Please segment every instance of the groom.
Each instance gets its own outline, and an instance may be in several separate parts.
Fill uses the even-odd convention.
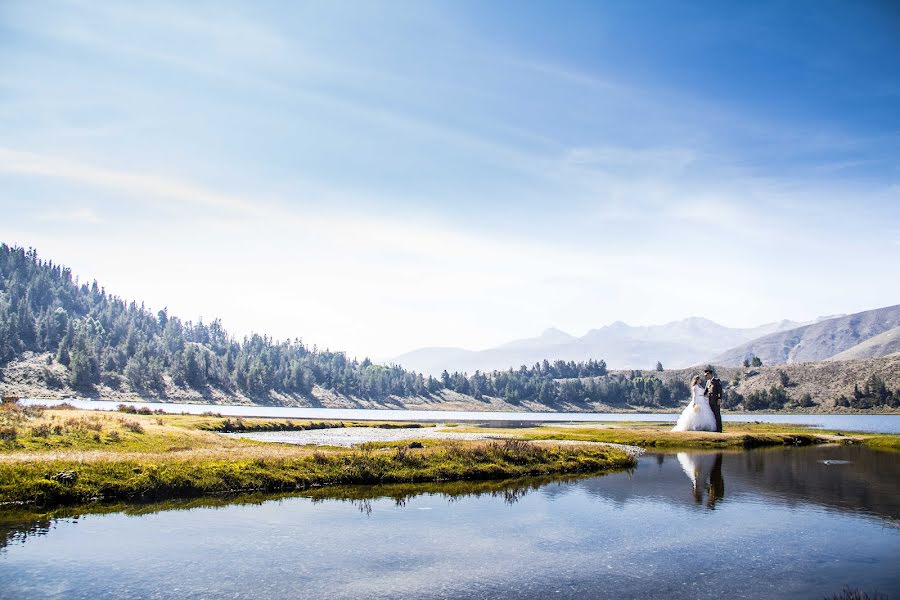
[[[705,369],[704,374],[707,382],[706,387],[706,393],[710,407],[715,417],[716,425],[716,431],[721,433],[723,431],[720,407],[720,401],[722,397],[722,385],[720,379],[714,375],[711,369]]]

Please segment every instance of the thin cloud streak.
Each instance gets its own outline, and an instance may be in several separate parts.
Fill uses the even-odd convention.
[[[85,2],[47,6],[12,0],[0,25],[4,96],[0,103],[0,171],[5,187],[1,240],[29,245],[124,294],[183,315],[222,316],[234,330],[303,337],[334,347],[385,356],[430,343],[482,347],[533,334],[553,323],[575,334],[619,319],[643,325],[699,314],[735,326],[787,318],[798,320],[894,302],[900,286],[882,276],[899,257],[894,224],[898,217],[895,128],[884,106],[875,132],[868,122],[872,84],[827,114],[816,109],[843,92],[822,78],[804,97],[802,65],[762,61],[731,43],[732,26],[707,14],[696,30],[700,47],[727,49],[713,61],[671,45],[646,55],[677,23],[655,23],[652,14],[630,23],[598,3],[584,17],[609,24],[603,34],[571,26],[576,5],[537,21],[516,24],[520,14],[448,3],[285,5],[110,4]],[[717,60],[751,61],[738,77],[717,67]],[[619,53],[619,34],[641,40],[640,51]],[[710,273],[721,279],[713,294],[698,289],[697,282]],[[743,97],[732,93],[748,77],[761,83]]]
[[[91,208],[81,208],[70,211],[53,211],[39,214],[37,218],[48,221],[56,221],[80,225],[97,225],[103,221]]]

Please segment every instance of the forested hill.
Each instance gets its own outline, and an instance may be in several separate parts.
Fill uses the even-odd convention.
[[[443,372],[439,377],[425,376],[394,365],[384,366],[348,358],[344,353],[307,347],[300,340],[278,341],[256,334],[236,341],[218,322],[185,322],[163,310],[154,313],[143,306],[109,294],[98,283],[80,283],[67,268],[38,258],[36,251],[1,244],[0,249],[0,395],[51,397],[81,395],[112,399],[156,398],[172,401],[198,401],[353,407],[451,408],[473,410],[557,410],[582,411],[674,409],[687,401],[689,394],[685,381],[693,372],[634,371],[608,372],[604,360],[540,362],[530,367],[472,374]],[[861,383],[848,395],[819,396],[822,386],[802,372],[778,373],[772,381],[751,374],[723,372],[726,408],[751,410],[847,406],[851,408],[900,407],[900,390],[886,387],[897,383],[864,361],[856,361],[852,374]],[[767,381],[763,387],[744,384],[758,379]]]
[[[65,387],[86,394],[104,390],[123,390],[147,396],[181,398],[180,390],[198,390],[206,398],[216,391],[219,398],[239,396],[257,402],[283,402],[285,398],[314,400],[314,390],[325,390],[345,397],[371,399],[430,397],[451,391],[479,401],[492,396],[513,404],[533,400],[549,406],[589,401],[621,404],[674,405],[683,394],[681,386],[664,386],[659,380],[634,383],[613,378],[600,383],[561,383],[558,379],[602,377],[607,374],[604,361],[542,363],[533,367],[483,374],[444,373],[439,379],[395,367],[350,359],[343,353],[307,347],[300,340],[280,341],[254,334],[239,341],[230,336],[218,319],[210,323],[183,321],[161,309],[155,313],[141,305],[109,294],[97,282],[79,283],[68,268],[39,258],[36,251],[4,245],[0,245],[0,368],[30,352],[46,355],[45,384],[48,389]]]

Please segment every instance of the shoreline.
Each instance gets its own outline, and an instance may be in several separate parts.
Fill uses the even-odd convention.
[[[285,492],[342,484],[405,483],[509,479],[513,477],[603,472],[634,467],[639,449],[674,451],[711,450],[741,451],[761,447],[789,447],[839,443],[866,446],[879,451],[900,451],[900,435],[847,433],[776,424],[728,424],[724,433],[672,432],[668,423],[558,424],[519,428],[498,428],[461,425],[440,427],[395,422],[337,421],[324,422],[305,419],[233,419],[222,416],[93,411],[68,408],[49,409],[5,403],[0,414],[0,505],[24,504],[54,506],[123,500],[159,500],[241,492]],[[321,437],[330,431],[358,436],[349,448],[336,445],[302,445],[231,438],[221,433],[229,431],[280,433],[288,430]],[[367,440],[365,434],[370,431],[391,432],[391,437]],[[426,433],[440,431],[442,440]]]
[[[605,444],[534,443],[517,439],[493,439],[477,440],[416,439],[418,427],[385,427],[409,431],[410,440],[380,441],[358,444],[351,448],[298,446],[228,438],[220,433],[228,419],[205,416],[114,413],[67,409],[45,409],[6,403],[0,413],[0,505],[55,506],[124,500],[159,500],[241,492],[287,492],[340,484],[411,483],[468,480],[494,480],[530,476],[601,472],[634,467],[636,452]],[[348,425],[293,421],[292,426],[305,429],[342,428]],[[269,427],[272,421],[250,420],[249,425]]]
[[[451,414],[462,413],[544,414],[549,415],[571,414],[580,415],[601,414],[624,415],[643,414],[676,415],[681,414],[683,407],[676,409],[664,409],[657,407],[633,407],[625,410],[620,407],[605,407],[601,410],[586,409],[558,410],[538,410],[520,406],[513,406],[507,410],[501,410],[482,404],[461,408],[455,405],[437,403],[425,405],[421,404],[408,405],[392,403],[374,406],[331,406],[266,404],[254,403],[216,403],[159,399],[142,397],[132,399],[79,396],[46,397],[36,396],[5,396],[3,401],[25,401],[31,403],[42,403],[89,402],[131,405],[186,406],[214,409],[227,407],[265,410],[278,409],[302,409],[329,411],[382,411],[386,413],[404,411],[425,413],[430,412]],[[792,410],[738,411],[722,410],[723,416],[768,416],[812,415],[833,416],[893,416],[900,415],[900,409],[888,410],[878,410],[843,408],[839,410]],[[248,416],[260,417],[267,416],[262,414],[255,415],[244,413]]]

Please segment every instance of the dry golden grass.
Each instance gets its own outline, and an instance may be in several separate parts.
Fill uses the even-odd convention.
[[[205,430],[211,418],[174,415],[125,415],[72,410],[3,410],[7,426],[22,432],[4,442],[0,454],[0,503],[21,502],[47,505],[88,502],[98,500],[172,498],[256,490],[287,491],[328,484],[391,483],[501,478],[596,471],[633,466],[634,458],[622,450],[603,446],[534,444],[519,440],[464,442],[440,440],[365,444],[352,448],[328,448],[265,443],[232,438]]]

